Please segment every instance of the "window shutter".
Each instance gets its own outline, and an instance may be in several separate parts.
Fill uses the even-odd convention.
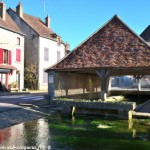
[[[12,52],[10,50],[8,53],[8,61],[9,65],[12,65]]]
[[[21,59],[21,50],[20,49],[16,49],[16,61],[19,61],[20,63]]]
[[[48,48],[44,48],[44,61],[49,61],[49,49]]]
[[[0,48],[0,64],[4,63],[3,62],[3,49]]]
[[[60,51],[57,51],[57,62],[61,59],[60,55]]]

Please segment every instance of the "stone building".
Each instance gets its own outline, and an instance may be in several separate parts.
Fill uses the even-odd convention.
[[[52,30],[50,26],[50,18],[48,15],[45,19],[44,23],[40,18],[29,15],[24,13],[23,8],[21,3],[18,3],[20,4],[16,7],[16,11],[10,8],[9,7],[8,12],[9,14],[19,27],[24,34],[26,35],[25,40],[25,67],[30,65],[32,64],[36,64],[38,69],[38,90],[47,89],[47,83],[48,79],[47,75],[44,71],[46,68],[56,63],[66,55],[69,50],[69,44],[62,41],[61,37],[54,32]]]
[[[17,90],[22,90],[24,87],[24,35],[17,25],[9,15],[7,11],[6,10],[6,6],[2,1],[0,4],[0,48],[0,91],[8,90],[8,88],[14,88]]]

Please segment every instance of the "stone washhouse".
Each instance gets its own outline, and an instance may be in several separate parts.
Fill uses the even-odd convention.
[[[139,36],[134,32],[116,15],[115,15],[103,26],[95,32],[63,59],[55,65],[45,70],[48,74],[48,95],[50,99],[57,98],[55,97],[64,98],[73,98],[80,99],[78,98],[87,99],[94,99],[99,98],[104,100],[108,97],[109,80],[111,76],[133,75],[139,78],[144,75],[150,75],[150,48],[148,44]]]

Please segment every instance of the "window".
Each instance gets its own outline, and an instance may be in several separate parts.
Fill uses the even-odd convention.
[[[21,38],[17,37],[17,45],[20,45],[20,39]]]
[[[60,55],[60,51],[57,51],[57,62],[60,60],[61,56]]]
[[[21,60],[21,50],[20,49],[16,49],[16,61],[20,62]]]
[[[8,50],[5,50],[4,48],[3,53],[3,60],[4,64],[8,64]]]
[[[49,49],[48,48],[44,48],[44,61],[49,61]]]
[[[45,69],[43,71],[43,83],[48,83],[48,74],[44,71]]]
[[[61,38],[58,37],[57,40],[57,45],[60,46],[61,44]]]
[[[0,64],[7,64],[11,65],[12,63],[12,55],[11,51],[4,49],[0,48]]]

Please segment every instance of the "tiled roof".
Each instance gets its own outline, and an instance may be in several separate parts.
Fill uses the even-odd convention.
[[[0,16],[0,27],[3,27],[18,33],[22,33],[23,34],[17,25],[8,14],[6,11],[6,18],[4,21]]]
[[[57,35],[59,38],[60,36],[54,32],[51,28],[47,27],[45,23],[39,18],[25,13],[23,13],[23,17],[22,19],[36,32],[39,36],[44,37],[50,39],[56,40]],[[15,13],[16,13],[16,11],[10,8],[9,9]],[[64,43],[63,40],[62,43]]]
[[[41,36],[48,38],[51,38],[49,39],[53,38],[52,35],[54,33],[51,29],[47,27],[41,19],[27,14],[23,14],[23,20],[31,27]]]
[[[101,28],[97,31],[85,41],[71,52],[70,54],[57,64],[47,69],[47,71],[50,70],[61,70],[78,69],[99,68],[106,67],[104,68],[110,67],[114,68],[115,67],[150,67],[150,48],[142,38],[141,38],[132,31],[127,25],[123,23],[119,17],[115,15],[114,17]]]

